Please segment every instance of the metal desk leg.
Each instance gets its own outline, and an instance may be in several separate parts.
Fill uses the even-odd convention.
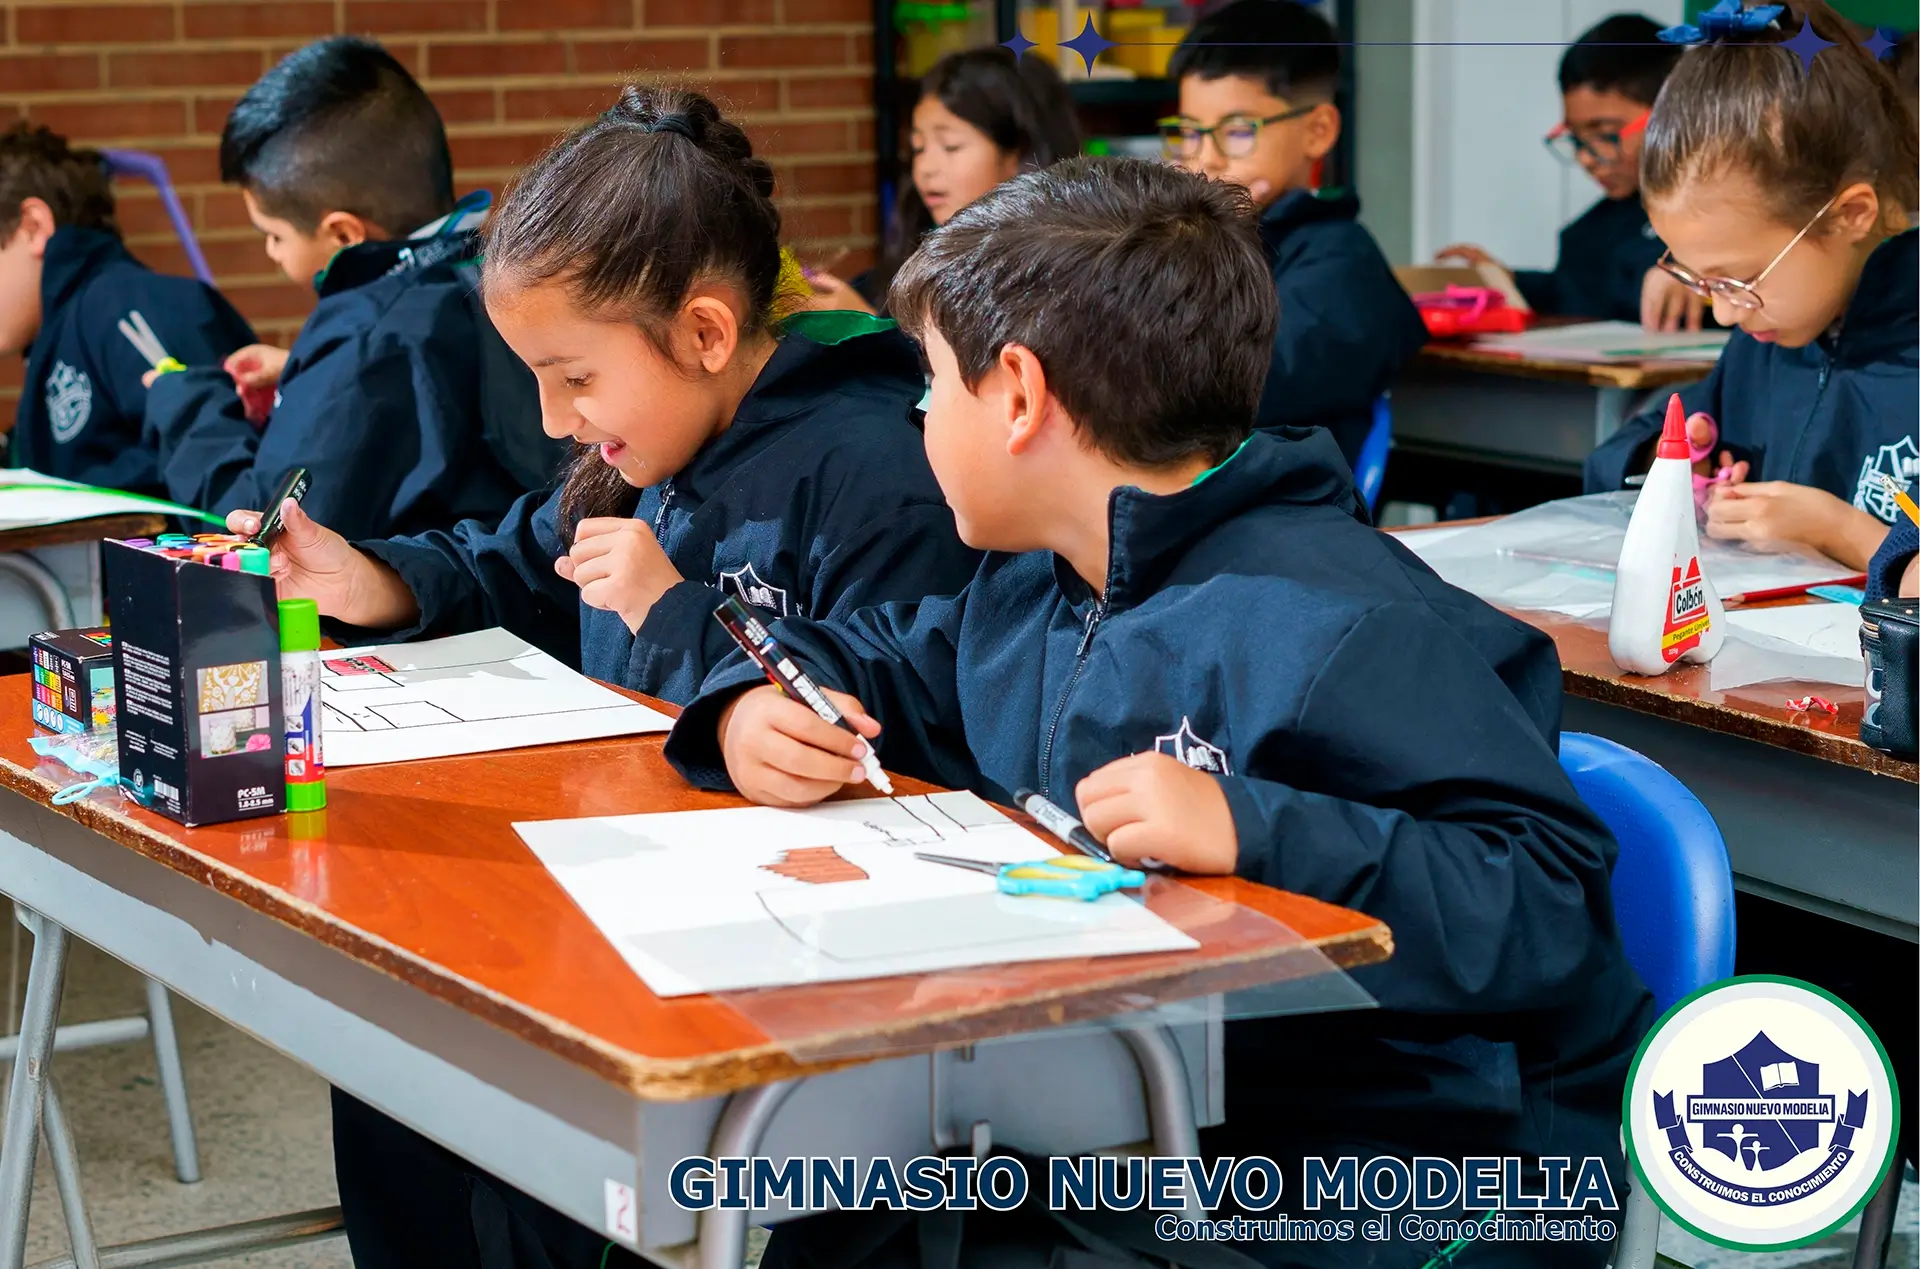
[[[1162,1156],[1197,1156],[1199,1152],[1198,1134],[1185,1065],[1172,1033],[1166,1026],[1142,1025],[1118,1025],[1114,1029],[1131,1051],[1144,1081],[1151,1129],[1156,1153]]]
[[[796,1079],[770,1083],[731,1095],[715,1128],[710,1147],[711,1158],[751,1156],[756,1154],[768,1128],[784,1103],[802,1081]],[[701,1213],[698,1240],[698,1269],[740,1269],[744,1262],[749,1212],[744,1209],[722,1209],[715,1207]]]
[[[160,983],[148,977],[145,984],[158,1078],[165,1100],[177,1179],[191,1185],[201,1179],[196,1140],[168,990]]]
[[[42,1126],[66,1223],[76,1269],[100,1269],[100,1262],[93,1231],[85,1205],[76,1153],[56,1083],[50,1076],[45,1083],[42,1111]]]
[[[12,1073],[4,1131],[0,1138],[0,1269],[20,1269],[23,1260],[41,1109],[66,967],[67,933],[61,926],[22,908],[21,913],[34,937],[18,1051]]]
[[[1853,1269],[1880,1269],[1886,1262],[1900,1192],[1905,1172],[1905,1163],[1896,1157],[1881,1186],[1862,1210],[1859,1231],[1851,1264]]]

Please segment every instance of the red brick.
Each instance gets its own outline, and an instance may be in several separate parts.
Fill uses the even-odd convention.
[[[108,82],[114,89],[216,85],[235,85],[243,88],[257,79],[266,67],[262,55],[256,51],[184,51],[166,52],[114,53],[108,57]]]
[[[457,91],[437,90],[430,95],[444,122],[450,125],[462,123],[491,123],[497,121],[498,115],[494,92],[490,90]]]
[[[184,130],[186,113],[183,101],[114,99],[85,102],[29,104],[29,117],[72,139],[91,141],[136,137],[181,134]]]
[[[639,41],[593,42],[576,41],[574,45],[575,71],[580,74],[604,74],[623,75],[649,71],[700,70],[710,66],[710,45],[707,39],[664,39],[651,38]]]
[[[496,21],[499,30],[565,30],[589,28],[628,28],[636,25],[633,0],[497,0]]]
[[[57,90],[91,89],[99,86],[99,69],[97,56],[60,56],[45,54],[0,57],[0,91],[21,92]]]
[[[613,105],[621,91],[616,85],[584,85],[580,86],[509,89],[504,92],[504,118],[509,121],[532,119],[578,119],[598,114]]]
[[[277,283],[239,283],[221,288],[227,297],[252,323],[279,318],[304,318],[312,309],[316,299],[312,289],[283,280]]]
[[[813,23],[866,23],[872,20],[873,7],[870,0],[785,0],[784,21],[788,24]]]
[[[219,183],[217,147],[210,142],[197,145],[143,147],[146,152],[155,154],[166,163],[170,178],[176,186]]]
[[[870,162],[841,162],[837,163],[791,163],[778,165],[784,193],[790,196],[823,196],[827,195],[869,193],[874,189],[874,169]]]
[[[723,37],[721,41],[719,63],[723,68],[783,68],[801,66],[846,65],[849,61],[848,37],[841,35],[755,35]]]
[[[116,205],[116,220],[124,234],[132,238],[164,231],[171,232],[171,222],[158,197],[144,181],[117,181],[114,186]],[[192,200],[188,198],[185,202],[191,217]]]
[[[434,80],[456,77],[490,77],[564,73],[567,69],[565,44],[553,41],[520,41],[508,43],[434,44],[428,46],[427,76]]]
[[[250,241],[201,241],[200,247],[216,279],[230,284],[241,278],[269,284],[278,276],[277,268],[265,254],[261,240]],[[193,272],[185,250],[176,237],[170,236],[150,242],[134,242],[131,248],[134,255],[156,271],[185,276]]]
[[[258,3],[188,3],[183,7],[184,33],[188,40],[278,37],[316,37],[335,33],[335,6],[323,0],[269,0]]]
[[[711,27],[733,25],[772,25],[777,21],[775,0],[644,0],[645,22],[648,28],[683,26]]]
[[[346,27],[350,32],[371,33],[464,31],[487,31],[487,0],[348,0],[346,7]]]
[[[753,137],[755,152],[770,157],[843,153],[847,151],[848,125],[842,120],[815,122],[784,122],[755,128]]]
[[[174,17],[171,5],[136,4],[132,5],[46,6],[22,6],[15,11],[15,40],[22,45],[61,43],[128,43],[169,40],[175,35]]]
[[[790,78],[787,85],[787,101],[790,108],[797,110],[820,109],[835,109],[872,106],[873,82],[869,76],[831,76],[827,77]]]
[[[724,113],[730,116],[748,115],[755,112],[774,111],[779,108],[779,81],[775,79],[740,79],[714,80],[700,85],[699,89],[720,105]]]
[[[783,235],[792,240],[808,240],[850,236],[855,232],[852,208],[845,206],[819,206],[784,209],[782,219]]]
[[[525,164],[548,148],[560,134],[555,128],[530,132],[450,137],[450,146],[456,174],[463,174],[470,170],[516,168]]]
[[[205,231],[242,230],[258,239],[258,233],[247,214],[242,196],[238,190],[224,188],[205,192],[200,196],[200,213],[195,220],[196,228]]]
[[[217,135],[223,131],[226,120],[237,100],[237,96],[213,98],[196,98],[193,107],[192,128],[195,133]]]

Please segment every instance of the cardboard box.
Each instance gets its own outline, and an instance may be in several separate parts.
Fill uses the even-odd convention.
[[[32,715],[37,725],[57,732],[82,732],[112,727],[115,721],[115,697],[111,635],[105,627],[45,632],[31,636],[29,643],[33,683]]]
[[[150,808],[190,826],[282,812],[285,806],[283,706],[276,592],[271,577],[226,570],[109,541],[102,543],[103,570],[114,639],[113,653],[121,777],[151,794]]]

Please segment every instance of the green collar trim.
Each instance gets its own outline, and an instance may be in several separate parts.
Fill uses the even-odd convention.
[[[1193,481],[1191,487],[1198,486],[1233,461],[1253,438],[1250,434],[1235,450],[1227,459],[1199,474]]]
[[[833,310],[829,311],[805,311],[793,314],[785,320],[782,329],[783,334],[798,334],[817,344],[832,346],[864,336],[895,329],[898,324],[891,320],[852,310]]]

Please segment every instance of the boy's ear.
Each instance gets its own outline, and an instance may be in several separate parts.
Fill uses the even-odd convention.
[[[1330,153],[1338,142],[1342,127],[1342,119],[1338,107],[1331,103],[1321,103],[1304,120],[1307,129],[1306,152],[1311,159],[1318,160]]]
[[[1045,428],[1052,404],[1044,368],[1035,354],[1023,345],[1009,343],[1000,350],[996,367],[1005,380],[1006,423],[1008,428],[1007,450],[1010,455],[1019,456],[1032,448],[1040,438]]]
[[[384,241],[390,236],[378,226],[354,213],[343,211],[329,211],[320,218],[313,235],[316,240],[331,247],[337,251],[369,241]]]
[[[29,197],[20,200],[18,225],[6,246],[25,246],[34,258],[43,258],[46,246],[58,227],[49,204],[37,197]]]
[[[1834,231],[1855,243],[1884,232],[1881,221],[1884,208],[1874,186],[1869,182],[1862,181],[1845,188],[1837,198],[1829,214]]]

